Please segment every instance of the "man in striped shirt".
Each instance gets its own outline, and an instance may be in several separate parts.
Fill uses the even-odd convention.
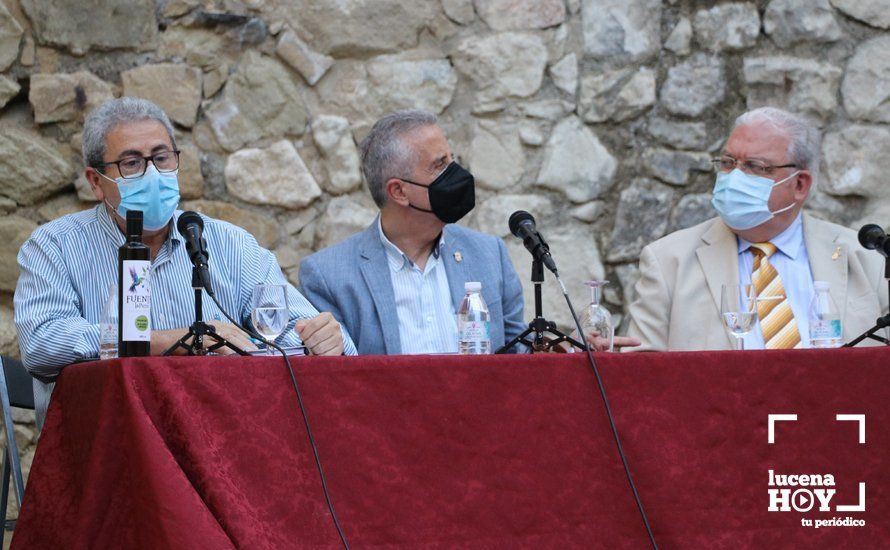
[[[521,285],[501,239],[458,226],[454,223],[472,210],[475,200],[473,176],[454,161],[449,145],[433,114],[421,111],[400,111],[378,120],[362,145],[362,171],[381,214],[366,230],[306,258],[300,266],[301,290],[315,306],[332,312],[354,338],[360,354],[399,354],[454,353],[459,349],[456,315],[467,282],[481,282],[483,295],[490,312],[490,337],[493,351],[523,331],[523,299]]]
[[[117,248],[123,244],[126,210],[143,210],[145,222],[144,241],[151,251],[152,334],[151,354],[160,354],[182,336],[194,320],[194,295],[191,283],[192,266],[182,240],[174,228],[181,211],[175,210],[180,198],[176,178],[178,158],[172,127],[164,111],[147,100],[126,97],[106,102],[86,118],[83,135],[84,172],[100,205],[91,210],[65,216],[39,227],[21,249],[18,256],[21,271],[15,294],[15,320],[24,366],[43,380],[53,381],[66,364],[99,356],[99,322],[110,285],[117,281]],[[320,313],[286,280],[272,252],[260,247],[252,235],[229,223],[204,217],[212,281],[220,305],[234,318],[246,324],[250,316],[250,298],[257,283],[286,284],[291,323],[278,342],[284,345],[304,345],[316,355],[356,354],[353,343],[331,313]],[[222,321],[226,318],[213,302],[204,301],[203,316],[225,338],[241,348],[254,348],[238,327]],[[53,384],[35,382],[38,419],[42,421]]]

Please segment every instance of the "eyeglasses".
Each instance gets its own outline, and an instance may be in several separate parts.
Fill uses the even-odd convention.
[[[133,179],[138,178],[144,175],[147,169],[149,160],[159,172],[171,172],[179,169],[179,150],[170,150],[168,151],[162,151],[150,156],[131,156],[115,161],[99,164],[98,167],[104,168],[111,165],[116,165],[121,175],[124,179]]]
[[[723,156],[723,157],[712,159],[711,162],[717,172],[729,172],[738,167],[744,172],[753,175],[763,177],[770,177],[776,169],[785,168],[797,167],[797,164],[769,165],[759,160],[748,160],[741,162],[729,156]]]

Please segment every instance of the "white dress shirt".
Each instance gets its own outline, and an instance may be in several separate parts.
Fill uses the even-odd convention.
[[[378,217],[378,230],[387,256],[397,310],[401,351],[405,354],[456,353],[458,349],[458,339],[457,320],[446,271],[440,253],[443,244],[444,234],[440,236],[422,271],[396,246],[385,235]]]
[[[781,280],[787,296],[800,334],[802,347],[810,347],[808,313],[810,302],[815,292],[813,278],[803,235],[802,216],[799,214],[792,224],[781,233],[769,241],[779,249],[768,260],[775,267]],[[739,280],[741,284],[750,284],[753,268],[754,254],[749,248],[753,244],[737,236],[739,256]],[[759,321],[754,329],[744,337],[744,349],[764,349],[764,341]]]

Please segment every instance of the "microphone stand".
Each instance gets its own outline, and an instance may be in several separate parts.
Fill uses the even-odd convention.
[[[886,345],[890,346],[890,340],[884,337],[874,334],[890,326],[890,312],[888,314],[878,318],[874,327],[870,329],[850,342],[841,347],[853,347],[866,339],[871,339],[882,343]],[[890,293],[890,256],[885,258],[885,278],[888,284],[888,293]]]
[[[559,331],[554,322],[544,319],[542,311],[542,296],[541,286],[544,280],[544,272],[543,263],[539,260],[533,258],[531,274],[531,279],[534,285],[535,307],[535,317],[529,324],[528,328],[494,353],[499,354],[506,353],[508,349],[519,343],[523,344],[531,349],[532,353],[549,351],[558,344],[566,341],[580,349],[587,349],[585,345]],[[556,337],[551,339],[544,338],[547,333]],[[528,337],[534,333],[534,338],[530,341]]]
[[[204,356],[221,348],[226,347],[238,354],[244,356],[249,354],[235,345],[229,342],[223,337],[217,333],[215,327],[203,321],[202,293],[203,289],[202,278],[198,267],[193,265],[192,274],[192,286],[194,290],[195,302],[195,321],[189,328],[188,332],[163,353],[163,357],[170,355],[179,348],[185,350],[186,355],[195,356]],[[204,347],[204,337],[214,341],[209,347]]]

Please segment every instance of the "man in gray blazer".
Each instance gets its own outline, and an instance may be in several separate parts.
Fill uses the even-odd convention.
[[[377,121],[361,146],[362,170],[380,214],[366,230],[302,260],[300,268],[301,291],[317,307],[330,312],[348,331],[361,354],[456,353],[458,344],[456,316],[466,282],[479,281],[491,315],[490,330],[492,349],[497,349],[524,330],[522,288],[501,239],[453,225],[474,208],[474,177],[455,162],[446,139],[433,114],[414,110],[396,112]]]
[[[639,338],[643,344],[635,350],[705,350],[734,349],[735,341],[722,326],[720,307],[722,285],[755,283],[758,288],[758,324],[744,339],[745,349],[772,349],[810,347],[808,310],[816,281],[827,281],[842,318],[843,340],[848,341],[870,328],[888,305],[887,287],[883,277],[883,257],[860,246],[853,230],[803,214],[801,210],[819,169],[819,131],[805,119],[775,108],[760,108],[738,117],[720,158],[715,160],[716,182],[712,203],[720,216],[667,236],[643,248],[640,260],[641,277],[636,287],[638,297],[630,306],[629,336]]]

